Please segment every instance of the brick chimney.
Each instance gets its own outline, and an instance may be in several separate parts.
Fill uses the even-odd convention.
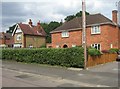
[[[40,19],[38,23],[37,21],[37,26],[40,26]]]
[[[40,32],[42,32],[42,28],[41,27],[40,22],[41,21],[37,22],[37,30]]]
[[[28,23],[32,28],[32,20],[30,18]]]
[[[38,31],[41,27],[40,22],[41,21],[37,22],[37,25]]]
[[[112,13],[112,21],[116,23],[117,25],[118,23],[118,11],[117,10],[113,10]]]

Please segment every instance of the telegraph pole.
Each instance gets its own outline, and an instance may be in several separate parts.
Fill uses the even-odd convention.
[[[85,0],[82,0],[82,45],[84,49],[84,69],[86,69],[87,61],[87,54],[86,41],[86,17],[85,10],[86,12]]]
[[[117,7],[118,11],[118,23],[120,26],[120,0],[118,3],[118,9]]]

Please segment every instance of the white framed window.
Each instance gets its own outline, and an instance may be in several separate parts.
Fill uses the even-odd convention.
[[[99,44],[91,44],[91,47],[96,48],[98,50],[100,50],[101,49],[101,45]]]
[[[101,33],[100,28],[100,26],[98,25],[96,26],[92,26],[91,29],[91,34],[100,34]]]
[[[61,46],[57,45],[56,44],[56,48],[59,48]]]
[[[61,33],[62,37],[69,37],[69,32],[67,31],[65,31]]]
[[[76,47],[77,46],[73,44],[72,47]]]
[[[14,44],[13,47],[16,48],[21,48],[22,46],[22,44],[20,43],[16,44]]]
[[[110,44],[110,48],[113,48],[113,44]]]
[[[22,39],[22,35],[20,34],[18,34],[16,38],[17,40],[18,41]]]

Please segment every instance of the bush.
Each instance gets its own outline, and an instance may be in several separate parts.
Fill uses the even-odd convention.
[[[82,46],[81,48],[77,47],[73,48],[59,49],[42,48],[34,49],[35,48],[31,49],[3,49],[2,52],[2,59],[13,60],[20,62],[35,63],[44,64],[57,65],[69,67],[83,67],[84,65],[84,61],[83,50]]]
[[[112,48],[108,51],[111,53],[117,53],[119,50],[120,49]]]
[[[41,48],[46,48],[46,44],[44,44],[39,47]]]
[[[98,50],[94,48],[88,48],[88,54],[92,56],[97,56],[101,55],[101,52]]]

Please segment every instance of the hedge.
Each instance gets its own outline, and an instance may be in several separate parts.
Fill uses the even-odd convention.
[[[84,65],[84,61],[83,48],[81,47],[77,47],[73,48],[59,49],[42,48],[40,48],[34,49],[36,48],[28,49],[3,49],[2,52],[2,57],[3,61],[5,59],[10,60],[14,60],[18,62],[36,63],[43,64],[57,65],[69,67],[83,67]]]
[[[88,54],[92,56],[97,56],[101,55],[101,52],[95,48],[88,48]]]
[[[112,48],[108,51],[111,53],[116,53],[120,50],[116,48]]]

